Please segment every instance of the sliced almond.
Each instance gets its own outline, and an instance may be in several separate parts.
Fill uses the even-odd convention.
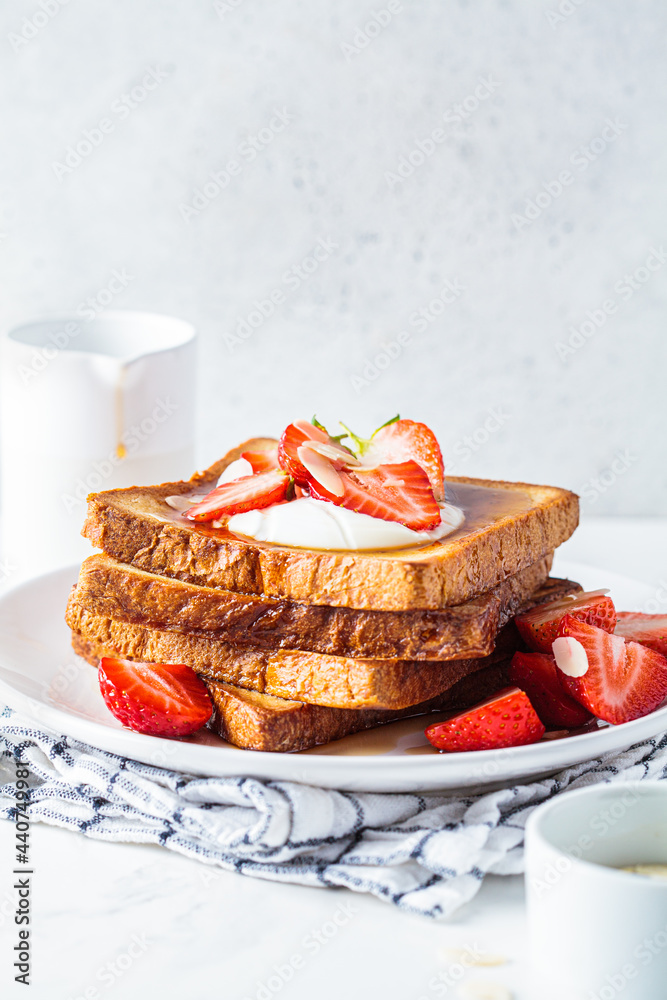
[[[336,497],[341,497],[345,494],[342,479],[329,460],[318,453],[309,445],[303,445],[298,448],[297,453],[298,458],[308,472],[318,484],[322,486],[325,491]]]
[[[584,647],[576,638],[569,637],[557,637],[552,644],[552,649],[557,665],[562,672],[568,676],[575,678],[583,676],[587,673],[589,666],[588,658]]]
[[[187,510],[204,499],[206,495],[196,496],[174,495],[165,498],[165,503],[178,512],[183,512]]]
[[[341,446],[336,445],[328,442],[324,443],[318,441],[308,440],[301,446],[310,448],[323,457],[333,461],[342,461],[347,465],[352,467],[361,465],[360,461],[353,455]]]

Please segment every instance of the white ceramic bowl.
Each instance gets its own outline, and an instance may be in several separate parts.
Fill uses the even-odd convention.
[[[532,961],[541,996],[572,1000],[664,1000],[667,996],[667,881],[618,870],[624,866],[655,863],[667,865],[667,780],[597,785],[562,794],[537,808],[530,818],[526,830],[526,881]]]

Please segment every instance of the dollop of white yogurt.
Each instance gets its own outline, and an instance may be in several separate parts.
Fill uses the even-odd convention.
[[[446,503],[441,509],[441,522],[436,528],[426,531],[416,531],[396,522],[388,521],[341,507],[329,502],[309,497],[303,497],[286,503],[233,515],[226,524],[228,530],[257,540],[274,544],[315,549],[330,549],[356,551],[413,547],[438,540],[453,532],[463,523],[464,513],[458,508]]]

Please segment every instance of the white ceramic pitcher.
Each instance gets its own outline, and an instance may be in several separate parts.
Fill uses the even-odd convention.
[[[4,334],[0,362],[0,515],[4,577],[18,580],[85,557],[94,550],[80,535],[88,493],[132,485],[146,485],[190,477],[194,470],[195,330],[189,323],[170,317],[140,312],[109,311],[87,321],[70,315],[25,323]]]

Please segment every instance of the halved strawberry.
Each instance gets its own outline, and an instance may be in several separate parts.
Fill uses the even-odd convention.
[[[573,697],[599,718],[614,724],[618,724],[647,715],[661,704],[667,696],[667,658],[651,649],[578,620],[573,616],[565,615],[560,624],[557,637],[553,644],[553,652],[564,684]]]
[[[540,720],[527,695],[517,687],[503,689],[485,701],[443,722],[430,725],[425,731],[426,737],[437,749],[452,752],[494,749],[531,744],[541,740],[546,728]]]
[[[258,449],[251,451],[244,451],[240,457],[248,461],[252,467],[253,473],[259,473],[268,471],[279,468],[278,457],[278,445],[267,443],[263,449]]]
[[[287,499],[291,488],[290,476],[279,469],[241,478],[218,486],[201,501],[184,512],[184,516],[199,522],[209,522],[221,517],[256,509],[264,508]]]
[[[400,464],[409,460],[415,461],[428,475],[436,501],[444,500],[444,465],[440,447],[435,436],[428,426],[423,423],[397,417],[375,431],[369,440],[361,439],[348,430],[348,436],[353,440],[364,465],[371,467]]]
[[[616,620],[616,613],[613,601],[607,596],[608,590],[598,590],[579,594],[539,606],[523,614],[517,615],[514,620],[522,637],[531,648],[539,652],[551,653],[551,646],[558,633],[559,624],[565,614],[569,614],[577,619],[599,627],[610,633],[614,631]]]
[[[400,523],[414,530],[426,530],[434,528],[440,523],[441,512],[435,500],[429,479],[423,469],[414,460],[398,464],[373,468],[337,469],[337,475],[342,484],[343,494],[338,496],[321,481],[310,478],[310,494],[316,498],[328,500],[348,509],[386,520]]]
[[[516,652],[512,658],[508,678],[511,682],[525,692],[544,726],[569,729],[581,727],[591,720],[591,713],[571,696],[563,683],[553,655],[535,652],[531,653]]]
[[[299,447],[309,440],[317,442],[326,443],[330,440],[329,435],[324,430],[305,420],[298,420],[287,426],[279,441],[277,453],[279,466],[292,477],[297,484],[302,487],[307,485],[308,476],[306,471],[299,459],[297,453]]]
[[[667,657],[667,615],[647,614],[636,612],[618,612],[615,633],[646,646]]]
[[[202,728],[211,717],[213,706],[205,684],[189,666],[135,662],[113,657],[103,657],[100,662],[98,675],[101,693],[109,710],[124,726],[136,732],[159,736],[176,737],[188,735]]]

